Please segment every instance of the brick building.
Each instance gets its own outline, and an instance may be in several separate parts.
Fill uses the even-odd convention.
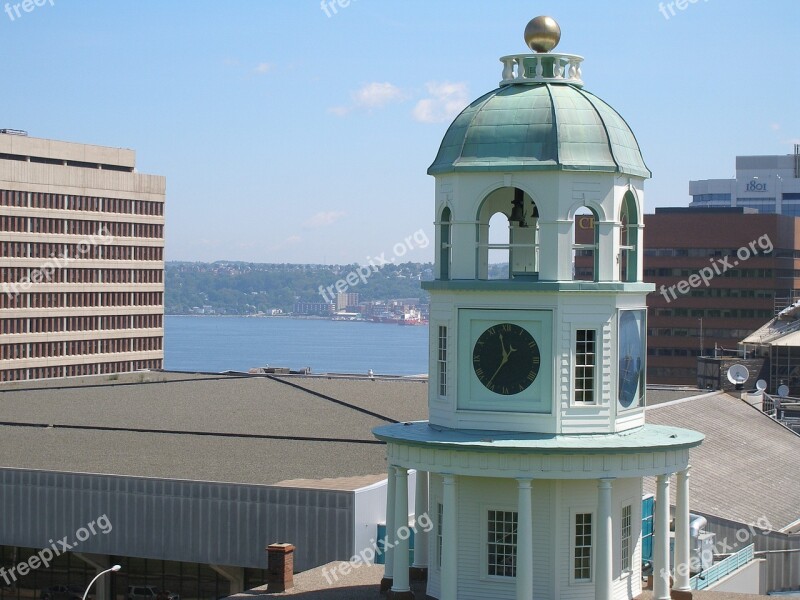
[[[713,356],[715,349],[736,351],[738,342],[765,324],[779,311],[800,296],[800,219],[788,215],[758,214],[753,208],[657,208],[654,214],[644,215],[644,281],[656,284],[656,291],[648,295],[648,333],[647,381],[654,384],[697,385],[697,357],[702,353]],[[583,215],[576,218],[575,278],[589,280],[593,279],[593,217]]]
[[[644,280],[656,284],[656,291],[648,295],[648,382],[653,383],[694,385],[696,381],[696,358],[702,352],[713,355],[715,347],[736,350],[738,342],[763,325],[800,294],[800,219],[792,216],[759,213],[747,208],[662,208],[644,218],[645,234]]]

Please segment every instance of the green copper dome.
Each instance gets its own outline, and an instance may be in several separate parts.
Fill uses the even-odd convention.
[[[435,161],[427,171],[431,175],[454,172],[526,170],[565,170],[618,172],[648,178],[652,175],[644,162],[637,140],[624,119],[611,107],[599,98],[575,85],[542,83],[533,85],[505,85],[477,99],[456,118],[445,135]]]

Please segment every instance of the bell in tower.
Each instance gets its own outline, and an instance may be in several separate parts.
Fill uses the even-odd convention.
[[[581,56],[553,52],[560,39],[560,26],[551,17],[536,17],[525,27],[525,42],[534,53],[503,56],[500,86],[472,102],[451,124],[428,173],[435,178],[436,280],[422,284],[430,293],[429,421],[379,427],[373,433],[387,444],[389,467],[388,532],[406,524],[409,480],[427,493],[417,493],[416,514],[430,513],[438,533],[417,540],[427,547],[428,596],[450,600],[499,596],[522,598],[633,598],[641,592],[640,527],[642,476],[655,475],[668,491],[670,474],[680,473],[678,494],[688,494],[688,451],[703,440],[698,432],[645,424],[646,295],[654,287],[642,281],[642,216],[644,181],[651,176],[631,128],[611,106],[583,88]],[[408,598],[408,553],[398,544],[387,558],[386,584],[393,598]],[[655,585],[669,597],[668,545]],[[657,537],[668,544],[667,519]],[[681,558],[689,530],[679,541]],[[676,576],[676,590],[689,584]]]

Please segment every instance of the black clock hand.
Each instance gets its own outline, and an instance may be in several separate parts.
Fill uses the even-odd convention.
[[[505,353],[500,364],[492,376],[489,380],[486,385],[489,386],[491,385],[494,379],[499,372],[502,368],[508,361],[508,353],[503,352]]]
[[[499,372],[502,368],[508,361],[511,354],[517,350],[509,343],[509,349],[507,352],[505,349],[502,334],[500,334],[501,347],[502,353],[502,359],[500,364],[486,385],[491,385],[494,379]]]
[[[505,349],[504,342],[502,334],[499,334],[499,338],[501,343],[501,348],[503,360],[504,363],[507,359],[509,354]]]

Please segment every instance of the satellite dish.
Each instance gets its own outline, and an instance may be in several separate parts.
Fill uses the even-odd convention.
[[[778,389],[778,394],[780,397],[784,397],[788,396],[789,392],[789,388],[785,385],[781,385]]]
[[[759,379],[756,383],[756,389],[760,392],[764,392],[767,388],[767,382],[763,379]]]
[[[737,385],[742,385],[748,379],[749,375],[749,371],[744,365],[738,364],[734,364],[728,369],[727,373],[727,377],[730,382]]]

